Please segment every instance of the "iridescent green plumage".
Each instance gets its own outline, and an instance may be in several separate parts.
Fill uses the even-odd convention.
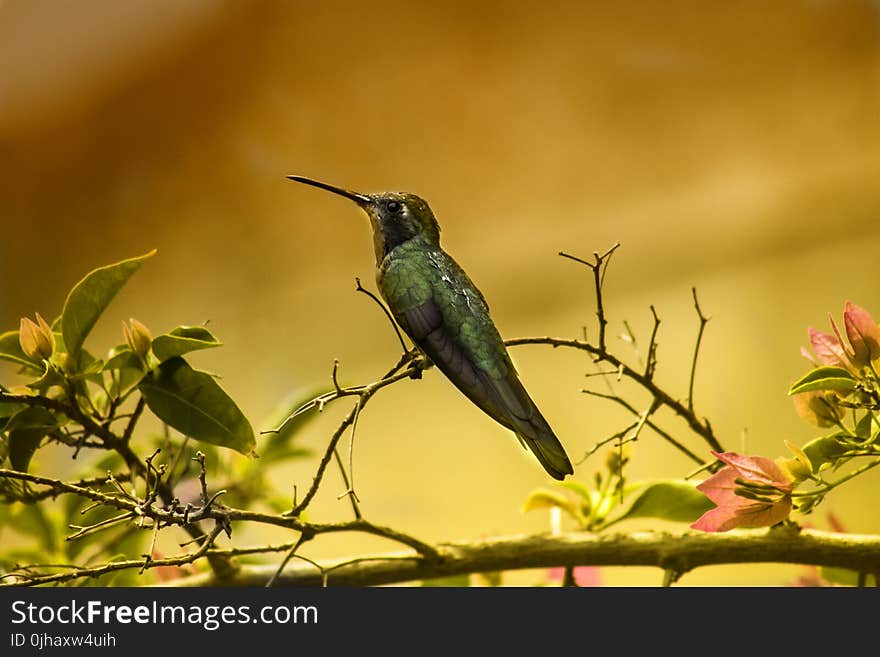
[[[548,473],[559,480],[574,472],[561,444],[524,388],[498,331],[491,319],[484,297],[460,266],[440,246],[438,225],[428,204],[416,195],[391,192],[371,195],[359,194],[306,178],[291,175],[291,179],[320,187],[354,200],[367,212],[373,229],[377,284],[395,319],[404,331],[460,391],[492,418],[512,430],[535,455]]]

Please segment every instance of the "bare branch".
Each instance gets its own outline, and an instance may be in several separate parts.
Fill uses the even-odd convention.
[[[359,278],[356,278],[356,291],[363,293],[372,299],[383,311],[395,332],[400,343],[403,352],[407,353],[409,350],[406,345],[405,341],[395,321],[390,312],[383,302],[372,292],[363,287]]]
[[[192,563],[207,555],[221,529],[219,525],[205,536],[200,547],[193,552],[171,557],[156,560],[152,559],[116,561],[93,567],[75,567],[68,572],[33,576],[13,571],[0,576],[0,587],[15,586],[34,586],[42,584],[66,582],[88,577],[95,578],[113,572],[124,570],[137,569],[141,571],[163,566],[179,566]],[[211,574],[216,577],[216,572]]]
[[[555,348],[562,347],[571,348],[585,351],[617,367],[620,374],[636,382],[648,391],[658,400],[660,404],[666,406],[686,421],[689,427],[706,441],[714,451],[724,451],[714,434],[710,425],[704,421],[700,420],[690,409],[672,397],[642,373],[634,370],[615,356],[585,341],[574,339],[564,339],[548,337],[527,337],[508,340],[504,341],[507,346],[515,346],[531,344],[549,345]]]
[[[694,305],[700,322],[692,360],[689,384],[688,401],[688,409],[690,413],[694,413],[693,395],[695,375],[700,347],[705,327],[710,318],[703,315],[698,300],[695,286],[692,290]]]
[[[646,422],[647,426],[680,451],[698,464],[704,465],[704,460],[693,452],[667,432],[648,419]],[[608,394],[584,389],[580,392],[593,396],[612,401],[622,406],[635,415],[639,415],[637,409],[621,397],[615,394]]]
[[[611,257],[620,244],[616,243],[602,255],[597,252],[593,253],[595,262],[591,263],[587,261],[564,252],[559,252],[560,256],[574,261],[584,265],[591,269],[593,274],[596,298],[597,316],[599,326],[598,341],[600,351],[605,353],[606,349],[605,333],[606,333],[607,320],[605,316],[602,289],[604,281],[604,275]]]
[[[654,306],[652,304],[650,307],[654,322],[649,344],[649,347],[646,361],[645,376],[647,380],[652,380],[657,366],[657,350],[658,346],[657,339],[657,335],[660,323],[661,323]]]
[[[316,493],[327,465],[334,454],[340,439],[348,427],[352,425],[362,409],[373,395],[383,388],[396,382],[407,378],[411,378],[414,372],[421,371],[420,366],[417,362],[413,362],[404,369],[394,374],[367,385],[353,388],[343,388],[340,392],[334,391],[322,396],[324,400],[322,405],[344,396],[358,395],[359,400],[339,426],[332,436],[317,469],[313,482],[301,501],[288,513],[292,516],[297,516],[305,510]],[[294,415],[300,412],[299,409]]]

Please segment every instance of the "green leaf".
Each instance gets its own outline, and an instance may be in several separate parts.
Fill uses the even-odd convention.
[[[102,366],[102,371],[113,373],[109,388],[110,396],[120,396],[142,380],[145,374],[145,366],[142,360],[126,345],[118,345],[109,351],[107,362]]]
[[[24,404],[11,402],[0,402],[0,418],[10,418],[20,411],[27,407]]]
[[[819,391],[832,390],[848,392],[854,390],[858,382],[848,370],[839,367],[825,366],[813,370],[792,385],[788,395],[811,391]]]
[[[139,388],[150,410],[163,421],[180,432],[196,440],[230,448],[248,455],[255,446],[253,429],[239,408],[210,374],[192,369],[182,357],[176,357],[167,361],[154,370],[140,383]]]
[[[180,356],[193,351],[216,347],[222,344],[204,327],[194,326],[178,326],[167,334],[160,335],[152,340],[152,350],[159,362],[164,362],[176,356]]]
[[[580,524],[584,524],[584,517],[577,505],[562,493],[554,491],[540,489],[531,492],[523,506],[523,512],[526,512],[538,509],[558,507],[565,511]]]
[[[55,385],[62,385],[64,381],[64,377],[59,372],[49,361],[44,361],[44,368],[41,374],[36,380],[28,382],[26,385],[33,390],[44,391]]]
[[[696,484],[683,480],[666,480],[652,482],[642,489],[625,512],[612,522],[638,517],[645,518],[656,518],[678,522],[692,522],[698,519],[701,515],[715,506],[703,493],[696,489]]]
[[[44,408],[36,406],[23,408],[10,418],[6,428],[7,431],[32,428],[33,429],[39,429],[47,432],[57,427],[58,423],[52,412]]]
[[[57,427],[56,417],[49,411],[40,407],[29,407],[22,410],[10,418],[5,429],[8,435],[7,450],[10,463],[13,469],[23,472],[27,471],[30,461],[43,438],[47,433]]]
[[[101,315],[119,291],[128,280],[140,267],[144,260],[153,256],[157,252],[153,250],[145,255],[129,259],[94,270],[85,276],[70,292],[65,302],[61,318],[61,327],[65,345],[72,356],[77,355],[85,339]]]
[[[76,359],[75,374],[68,374],[68,378],[73,381],[89,380],[101,385],[103,382],[101,375],[104,363],[101,359],[96,358],[84,348],[81,348]]]
[[[139,357],[126,345],[120,345],[111,350],[107,361],[103,364],[102,371],[128,369],[143,371],[144,367],[143,363]]]
[[[880,435],[880,422],[873,413],[869,411],[860,419],[855,428],[855,432],[857,436],[870,442],[874,442]]]
[[[847,453],[852,447],[847,441],[843,440],[839,434],[833,434],[812,440],[801,448],[810,460],[814,473],[818,473],[822,468],[828,465],[833,465],[836,461]]]
[[[578,495],[582,499],[581,508],[581,516],[588,515],[591,511],[594,503],[597,502],[597,494],[592,491],[584,484],[575,480],[569,480],[558,483],[558,485],[571,491]]]
[[[42,371],[39,365],[30,360],[21,348],[18,331],[14,330],[0,334],[0,360],[4,360],[21,365],[28,369],[38,371]]]

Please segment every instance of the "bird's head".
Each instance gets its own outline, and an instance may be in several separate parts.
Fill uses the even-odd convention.
[[[303,176],[289,175],[288,179],[326,190],[354,201],[368,214],[372,227],[377,264],[395,247],[416,237],[421,236],[431,243],[439,245],[439,226],[429,205],[421,198],[413,194],[401,192],[384,192],[369,194],[358,193]]]

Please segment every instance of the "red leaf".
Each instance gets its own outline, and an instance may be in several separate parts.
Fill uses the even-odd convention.
[[[792,482],[776,462],[769,458],[758,456],[745,456],[732,452],[719,453],[712,451],[713,456],[726,463],[736,470],[739,477],[746,480],[773,486],[789,493],[792,489]]]

